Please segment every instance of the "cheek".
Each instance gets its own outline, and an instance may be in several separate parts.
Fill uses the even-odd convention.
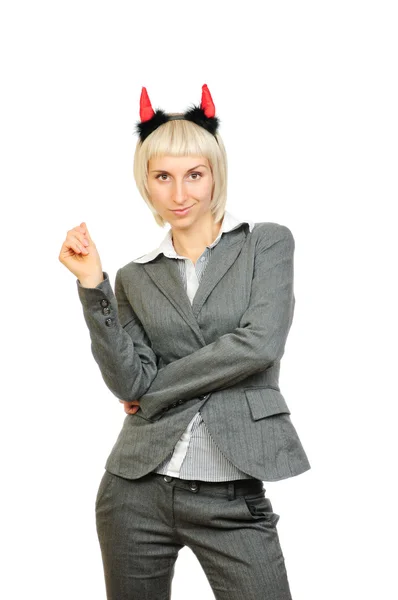
[[[152,202],[162,202],[165,197],[166,197],[167,193],[166,188],[161,186],[155,185],[149,185],[148,188],[149,192]]]
[[[213,185],[213,182],[211,181],[205,181],[207,182],[203,182],[203,184],[201,187],[200,191],[200,195],[202,198],[206,198],[211,197]]]

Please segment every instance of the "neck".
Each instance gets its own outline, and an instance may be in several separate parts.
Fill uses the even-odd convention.
[[[214,223],[214,218],[210,211],[201,220],[196,222],[189,228],[186,229],[172,228],[172,239],[174,248],[179,255],[189,257],[199,257],[207,246],[211,245],[217,237],[222,226],[223,218],[217,223]]]

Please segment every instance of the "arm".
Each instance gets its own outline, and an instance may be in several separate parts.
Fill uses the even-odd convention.
[[[157,372],[157,358],[150,346],[150,342],[142,325],[128,301],[123,288],[121,277],[121,269],[118,269],[115,281],[115,295],[110,284],[108,274],[103,272],[104,280],[93,288],[82,287],[78,278],[76,281],[80,300],[82,304],[84,317],[90,333],[92,354],[100,369],[103,378],[107,386],[116,397],[123,400],[127,398],[138,398],[148,389]]]
[[[291,231],[285,226],[280,226],[265,231],[258,241],[249,307],[241,317],[240,326],[230,333],[223,335],[214,342],[194,352],[159,369],[155,378],[148,390],[140,399],[140,404],[144,417],[150,419],[173,401],[184,399],[191,399],[205,393],[230,387],[254,373],[265,370],[282,357],[293,317],[295,301],[293,289],[294,261],[295,242]]]

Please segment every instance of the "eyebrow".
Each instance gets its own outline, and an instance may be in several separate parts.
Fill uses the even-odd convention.
[[[187,170],[187,172],[193,171],[199,167],[209,168],[206,165],[200,164]],[[172,174],[165,170],[151,170],[151,172],[158,172],[170,174]]]

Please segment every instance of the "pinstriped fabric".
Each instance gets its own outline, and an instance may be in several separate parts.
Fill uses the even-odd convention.
[[[206,481],[228,481],[238,479],[247,479],[252,477],[239,469],[230,461],[226,458],[213,440],[201,416],[199,410],[190,422],[174,449],[154,471],[155,472],[185,479],[196,479]],[[166,256],[177,261],[179,272],[191,304],[208,263],[214,248],[223,235],[239,227],[244,223],[248,223],[250,232],[254,226],[254,222],[238,220],[229,212],[225,211],[221,228],[216,240],[206,248],[195,264],[189,258],[177,255],[172,242],[172,233],[170,229],[165,238],[156,250],[134,261],[142,263],[154,259],[161,251]]]
[[[226,458],[242,471],[264,481],[276,481],[298,475],[312,468],[290,416],[290,410],[279,387],[280,368],[295,309],[294,282],[294,262],[295,240],[289,227],[273,222],[256,223],[250,233],[247,223],[220,237],[191,304],[175,261],[162,254],[145,264],[137,264],[134,260],[117,270],[113,291],[108,273],[103,271],[103,281],[93,288],[86,288],[76,279],[77,289],[91,342],[91,350],[105,383],[112,394],[121,401],[140,399],[140,411],[124,418],[122,428],[105,464],[106,470],[118,476],[136,480],[154,471],[181,440],[181,435],[199,410],[209,433]],[[227,482],[201,482],[219,486]],[[163,481],[163,473],[156,480]],[[174,478],[175,482],[187,480]]]

